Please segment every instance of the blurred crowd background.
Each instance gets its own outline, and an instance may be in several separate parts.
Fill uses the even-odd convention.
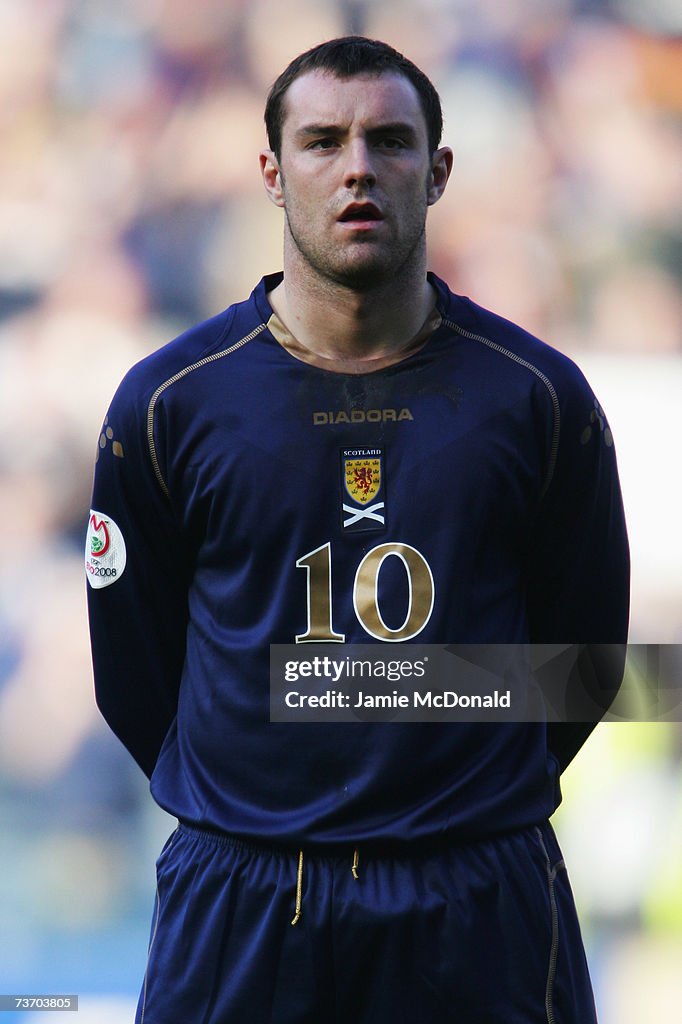
[[[154,893],[153,861],[173,823],[153,806],[144,778],[103,725],[94,707],[86,627],[82,554],[95,447],[109,399],[127,367],[189,325],[246,296],[262,274],[280,269],[281,219],[263,193],[256,156],[264,143],[262,111],[268,86],[291,57],[325,38],[354,31],[385,39],[426,69],[441,93],[456,169],[445,198],[430,214],[430,265],[458,291],[514,320],[575,358],[595,386],[616,438],[633,549],[633,639],[641,643],[682,643],[682,489],[680,467],[682,372],[681,218],[682,176],[682,7],[670,0],[85,0],[0,0],[0,993],[81,993],[80,1024],[128,1024],[142,978]],[[555,817],[582,915],[602,1024],[627,1024],[678,1019],[682,998],[682,732],[679,724],[613,724],[600,727],[565,777],[565,805]]]

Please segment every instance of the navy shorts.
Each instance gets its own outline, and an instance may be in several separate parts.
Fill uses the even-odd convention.
[[[158,887],[146,973],[135,1024],[595,1024],[596,1016],[588,972],[572,895],[559,848],[549,824],[490,839],[411,855],[378,855],[363,849],[340,855],[299,854],[257,847],[181,825],[167,842],[157,864]]]

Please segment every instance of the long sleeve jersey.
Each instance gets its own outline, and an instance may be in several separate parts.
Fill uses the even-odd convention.
[[[108,723],[150,778],[156,802],[181,820],[248,840],[311,846],[479,837],[532,824],[549,816],[560,801],[559,774],[590,728],[534,723],[279,723],[269,721],[269,645],[303,642],[477,644],[551,643],[622,644],[627,636],[628,547],[612,437],[603,410],[574,362],[513,324],[459,296],[431,274],[439,314],[425,343],[392,365],[361,374],[334,372],[301,359],[285,344],[267,297],[282,275],[261,280],[249,299],[192,329],[130,369],[111,403],[100,438],[86,550],[86,569],[97,701]]]

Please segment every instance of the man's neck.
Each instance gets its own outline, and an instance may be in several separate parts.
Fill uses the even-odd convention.
[[[310,274],[299,274],[288,268],[286,259],[284,279],[268,296],[276,315],[301,346],[319,359],[347,365],[349,372],[357,372],[375,362],[398,357],[408,348],[435,307],[435,292],[427,280],[424,267],[367,290],[359,291]]]

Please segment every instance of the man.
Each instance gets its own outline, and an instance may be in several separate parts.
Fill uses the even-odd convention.
[[[559,802],[559,774],[589,731],[589,725],[550,734],[542,723],[425,723],[290,724],[269,722],[269,645],[276,643],[623,643],[629,598],[627,544],[611,436],[586,381],[570,361],[508,322],[456,295],[426,270],[425,219],[448,183],[453,153],[440,147],[441,107],[432,85],[415,66],[385,44],[353,37],[323,44],[296,59],[274,84],[266,106],[269,147],[259,157],[267,195],[284,213],[284,273],[264,278],[249,299],[195,328],[131,369],[113,400],[101,438],[86,553],[97,698],[107,721],[150,777],[154,798],[180,822],[159,858],[156,908],[138,1020],[147,1024],[329,1022],[585,1024],[596,1019],[581,940],[561,854],[547,820]]]

